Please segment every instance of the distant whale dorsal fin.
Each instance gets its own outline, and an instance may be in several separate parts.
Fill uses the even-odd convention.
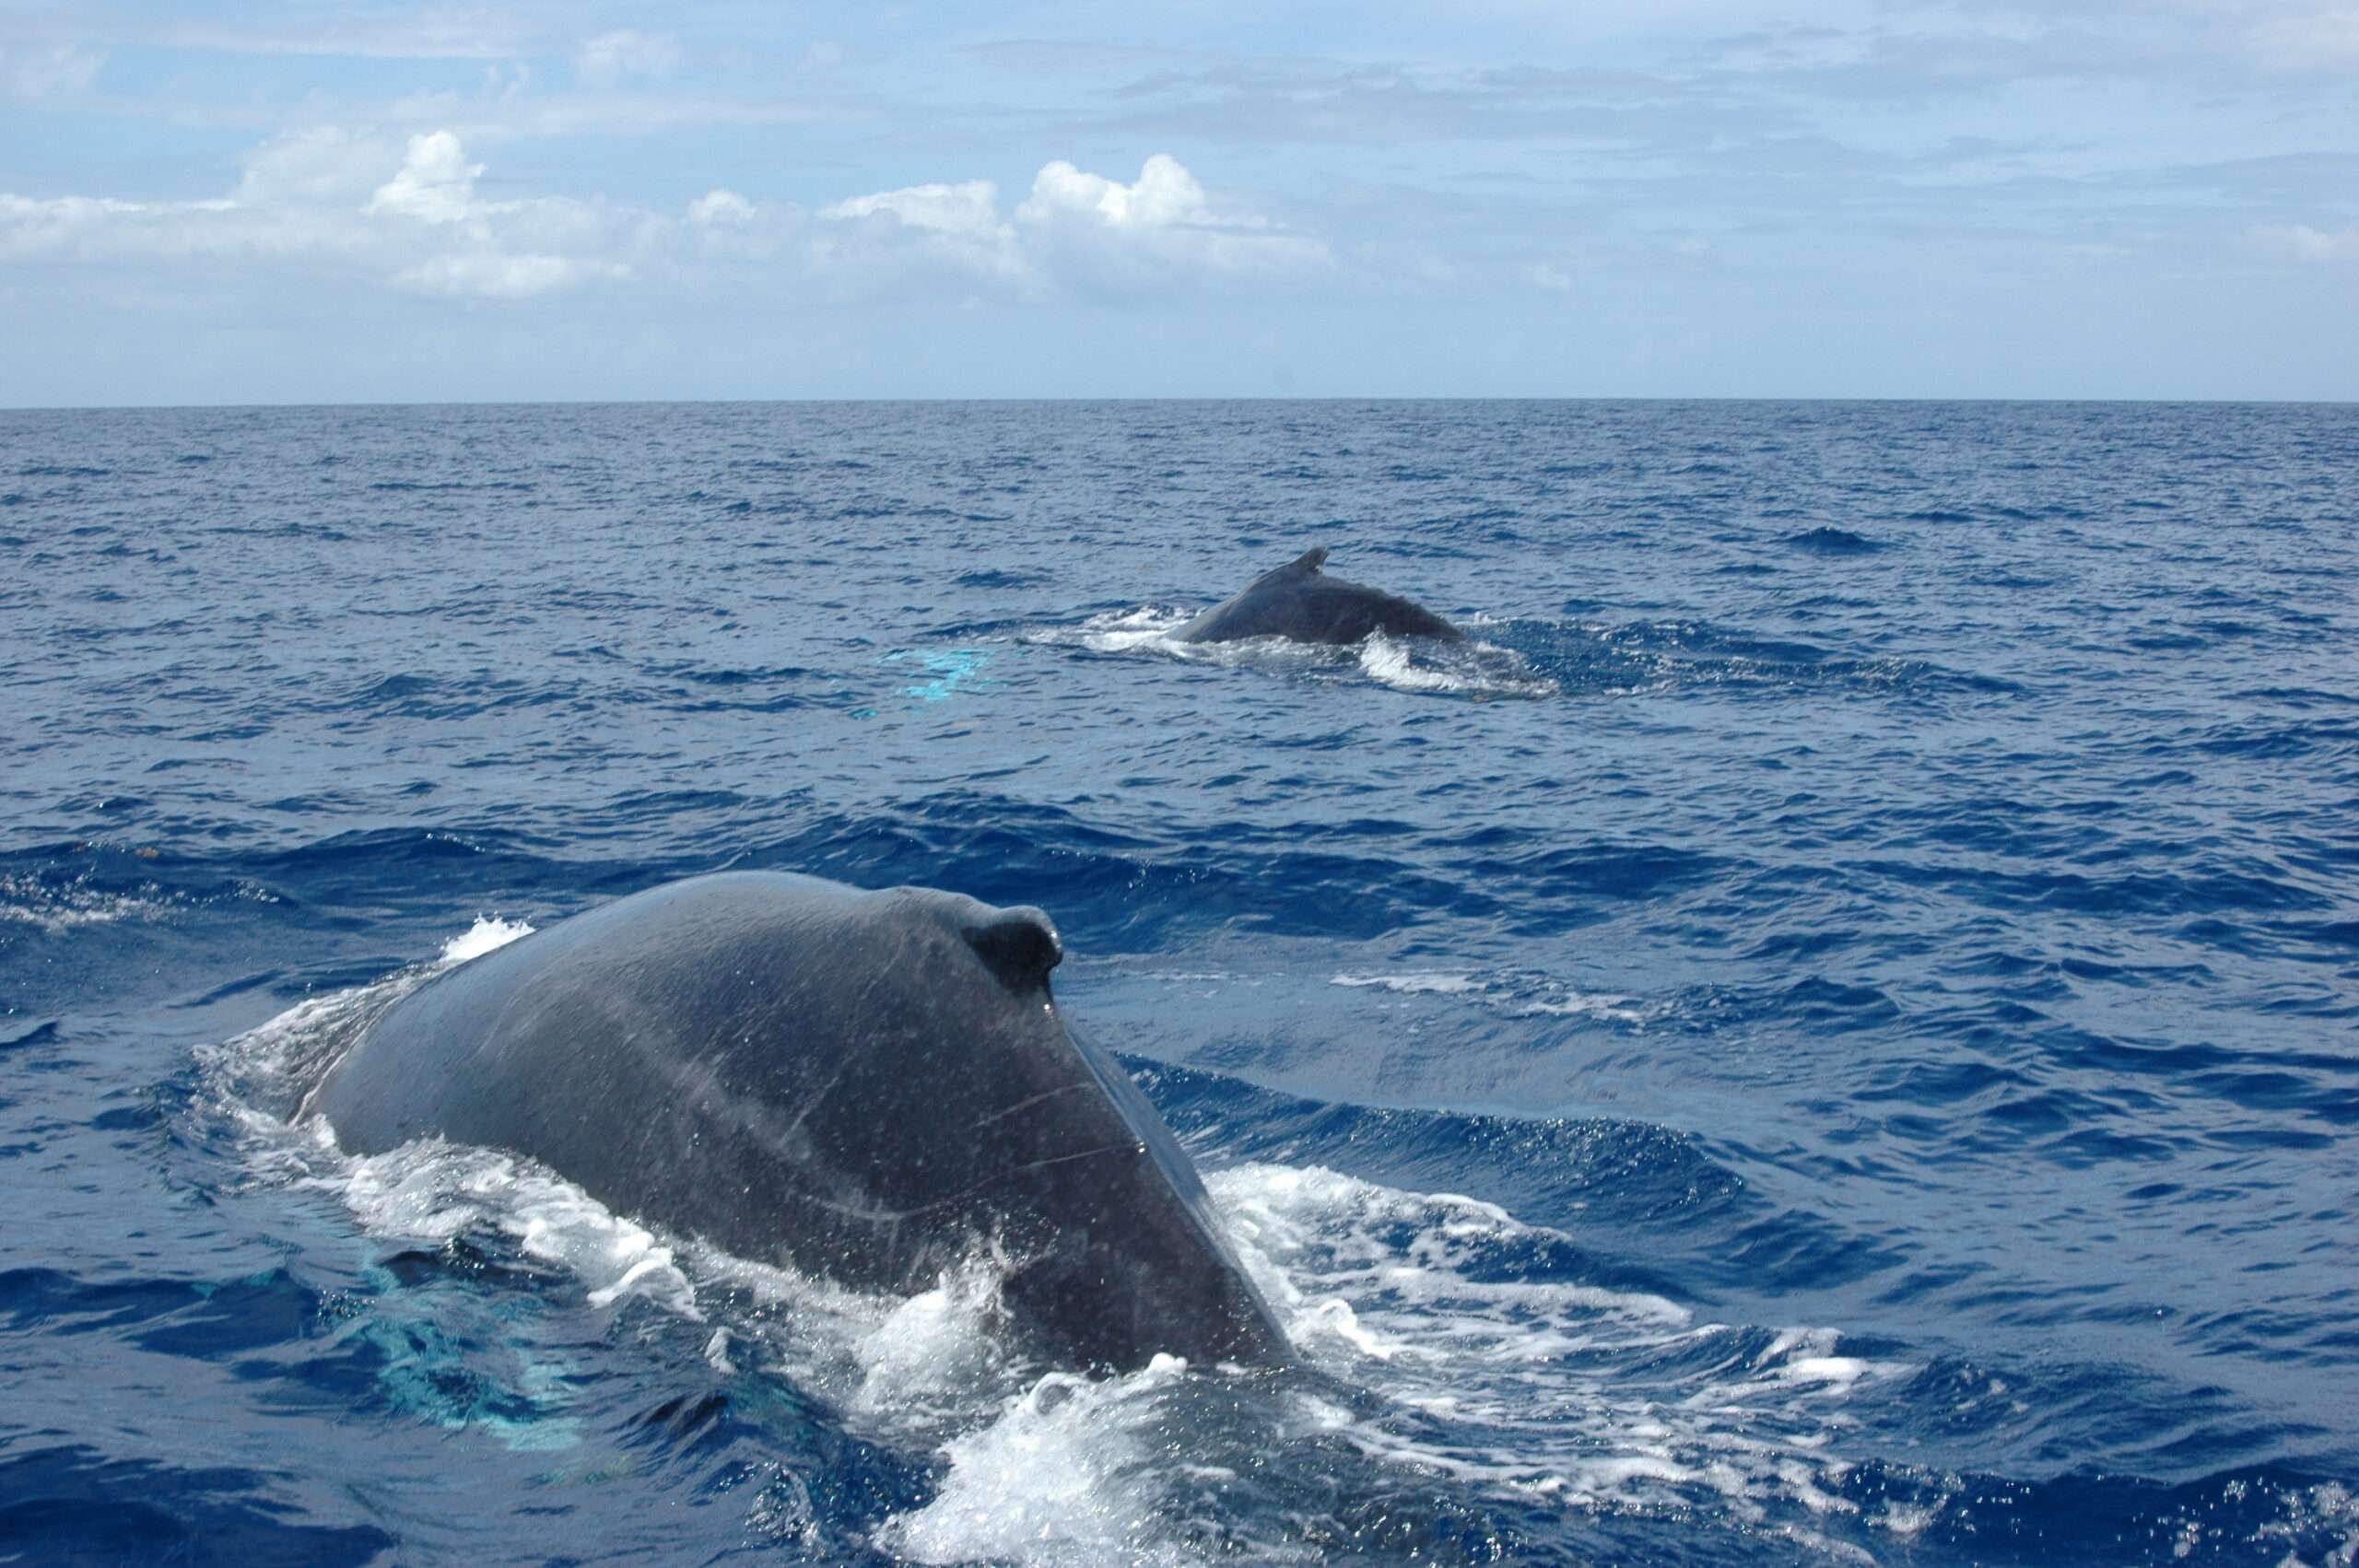
[[[993,912],[990,919],[963,928],[961,934],[992,973],[1012,991],[1021,993],[1044,986],[1050,972],[1062,959],[1062,945],[1054,927],[1043,911],[1034,907],[1017,907]]]
[[[1314,547],[1288,564],[1264,574],[1257,582],[1275,582],[1302,579],[1317,574],[1330,553],[1325,547]]]

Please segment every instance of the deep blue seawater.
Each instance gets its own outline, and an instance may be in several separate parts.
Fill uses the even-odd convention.
[[[2359,407],[2038,404],[1201,403],[0,412],[0,1561],[262,1563],[713,1561],[2350,1563],[2359,1532]],[[493,1153],[430,1146],[355,1162],[293,1112],[294,1085],[357,1010],[481,944],[668,878],[760,866],[1043,905],[1064,930],[1063,1012],[1132,1063],[1204,1164],[1221,1211],[1310,1363],[1274,1382],[1172,1365],[1093,1381],[1020,1363],[994,1335],[987,1256],[909,1302],[860,1298],[657,1234]],[[1471,627],[1474,648],[1178,649],[1156,634],[1314,544],[1334,574],[1405,593]]]

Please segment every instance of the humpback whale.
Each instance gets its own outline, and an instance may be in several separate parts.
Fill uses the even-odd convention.
[[[789,872],[726,872],[655,887],[566,920],[436,976],[381,1015],[305,1098],[349,1153],[376,1153],[429,1134],[536,1158],[614,1209],[857,1289],[912,1293],[980,1242],[1008,1258],[1001,1301],[1029,1347],[1064,1364],[1131,1369],[1164,1352],[1201,1361],[1285,1362],[1287,1340],[1213,1223],[1203,1186],[1175,1138],[1118,1063],[1067,1029],[1049,989],[1062,947],[1046,915],[921,887],[869,891]]]
[[[1186,642],[1228,641],[1274,635],[1303,642],[1353,644],[1378,631],[1461,640],[1463,635],[1441,618],[1406,600],[1367,587],[1323,576],[1319,570],[1330,553],[1323,547],[1310,550],[1289,564],[1262,574],[1237,594],[1194,618],[1172,635],[1172,640]]]

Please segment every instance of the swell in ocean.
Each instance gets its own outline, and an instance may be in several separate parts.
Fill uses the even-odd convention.
[[[2359,732],[2349,686],[2359,427],[2350,409],[2127,405],[1211,404],[202,411],[0,415],[0,1162],[12,1208],[0,1278],[0,1540],[41,1561],[430,1561],[762,1554],[809,1561],[2345,1562],[2359,1548],[2353,1318]],[[292,1085],[405,988],[504,939],[665,880],[730,866],[935,886],[1050,909],[1066,939],[1060,1008],[1130,1066],[1200,1160],[1223,1223],[1305,1354],[1283,1377],[1174,1363],[1097,1378],[1028,1362],[1000,1323],[1003,1261],[981,1249],[910,1299],[863,1296],[648,1227],[511,1154],[431,1143],[356,1160],[295,1110]],[[1466,646],[1176,645],[1183,618],[1316,543],[1336,573],[1410,595],[1466,627]]]

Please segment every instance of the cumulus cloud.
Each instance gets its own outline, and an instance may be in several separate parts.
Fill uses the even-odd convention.
[[[827,227],[817,236],[820,263],[838,275],[835,287],[871,287],[906,281],[911,275],[931,272],[1011,286],[1020,293],[1032,290],[1033,267],[1013,227],[1000,212],[997,186],[988,180],[955,183],[931,183],[855,197],[821,208],[818,216]]]
[[[977,181],[956,184],[933,183],[889,191],[844,200],[821,209],[821,217],[840,220],[857,220],[883,215],[902,225],[936,233],[976,234],[998,232],[1004,228],[997,211],[997,186],[990,181]]]
[[[474,203],[474,180],[484,172],[483,165],[468,163],[459,136],[447,130],[410,136],[404,162],[393,177],[376,190],[366,211],[395,214],[438,224],[456,223],[467,216]]]
[[[1202,184],[1175,158],[1158,153],[1146,159],[1137,181],[1126,185],[1103,176],[1085,172],[1062,159],[1047,164],[1037,175],[1030,199],[1019,210],[1019,216],[1034,222],[1051,222],[1080,216],[1112,228],[1137,230],[1161,227],[1206,224],[1214,221]]]
[[[1216,199],[1182,164],[1159,154],[1128,182],[1054,161],[1041,169],[1026,199],[1011,206],[990,180],[921,184],[854,196],[812,210],[716,187],[668,212],[557,195],[490,200],[477,188],[487,168],[449,128],[411,135],[398,149],[375,133],[320,125],[283,135],[252,150],[231,194],[204,202],[145,203],[90,197],[35,198],[0,194],[0,257],[70,254],[94,260],[201,255],[323,263],[422,295],[508,301],[605,282],[697,287],[699,278],[835,298],[918,298],[1047,301],[1070,297],[1166,298],[1176,288],[1312,273],[1334,264],[1326,244]]]
[[[729,225],[734,226],[749,223],[757,216],[755,205],[742,195],[725,189],[716,189],[688,204],[687,214],[690,222],[701,226]]]
[[[377,187],[363,212],[368,216],[414,220],[448,231],[448,240],[437,253],[395,271],[392,281],[409,291],[449,297],[519,299],[592,281],[628,279],[633,269],[610,254],[652,215],[619,213],[597,204],[551,197],[494,202],[479,199],[474,186],[486,166],[470,160],[460,136],[445,129],[410,137],[401,165],[391,179]]]
[[[1147,158],[1137,180],[1128,184],[1055,160],[1038,172],[1030,196],[1016,211],[1017,223],[1032,228],[1062,259],[1082,263],[1102,283],[1145,275],[1273,275],[1319,270],[1332,260],[1323,241],[1283,230],[1253,214],[1216,209],[1193,174],[1170,155],[1157,154]]]
[[[357,135],[341,127],[321,126],[287,133],[253,150],[243,158],[244,172],[234,200],[246,205],[339,200],[358,195],[376,185],[392,153],[382,139]]]
[[[685,52],[677,40],[668,35],[651,35],[626,29],[605,32],[582,41],[574,54],[575,74],[581,81],[594,87],[613,87],[631,76],[663,76],[677,69],[685,59]]]
[[[561,197],[491,203],[477,196],[474,182],[483,172],[456,135],[444,130],[410,137],[389,178],[392,147],[371,135],[322,126],[275,138],[246,156],[242,179],[230,195],[203,201],[158,203],[76,196],[40,199],[0,193],[0,259],[65,254],[93,261],[200,257],[358,266],[413,293],[511,301],[583,284],[633,277],[627,253],[640,240],[654,215]]]
[[[1027,197],[1010,213],[1003,211],[997,186],[990,181],[925,184],[851,198],[822,208],[817,216],[837,230],[824,240],[871,267],[926,263],[1032,297],[1049,297],[1066,287],[1096,294],[1148,293],[1186,283],[1314,271],[1332,262],[1324,242],[1286,231],[1252,214],[1217,208],[1195,176],[1175,158],[1162,153],[1148,158],[1137,180],[1126,183],[1058,159],[1041,168]]]

